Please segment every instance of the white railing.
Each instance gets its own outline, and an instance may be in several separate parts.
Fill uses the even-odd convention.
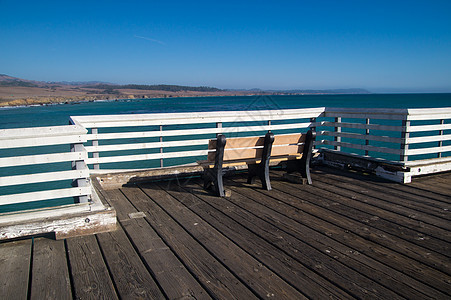
[[[208,153],[207,148],[208,140],[220,132],[227,136],[263,134],[266,130],[271,130],[277,134],[305,131],[308,127],[316,129],[318,134],[315,144],[317,149],[330,149],[342,153],[351,153],[362,158],[373,158],[385,163],[397,165],[403,167],[403,172],[394,175],[387,173],[381,175],[398,181],[409,182],[410,176],[448,170],[451,135],[446,132],[450,130],[451,108],[423,109],[370,109],[348,108],[321,108],[257,111],[238,111],[175,113],[91,116],[79,116],[71,117],[72,123],[82,126],[89,130],[86,148],[89,154],[87,161],[92,173],[107,173],[150,168],[155,168],[186,163],[193,163]],[[113,167],[123,162],[127,162],[124,168]]]
[[[140,162],[136,169],[140,166],[161,167],[166,166],[165,160],[176,159],[176,161],[170,165],[193,162],[208,154],[207,146],[209,140],[219,133],[224,133],[227,137],[262,134],[269,130],[282,133],[301,132],[311,126],[312,122],[323,113],[324,108],[313,108],[311,109],[275,110],[261,111],[236,111],[157,114],[123,115],[89,116],[79,116],[71,117],[72,123],[82,126],[90,130],[87,139],[92,143],[85,148],[91,156],[87,159],[88,165],[92,165],[93,173],[101,173],[100,164],[130,162]],[[120,155],[128,151],[141,152],[145,153]],[[102,172],[112,172],[116,170],[107,169]],[[155,161],[152,166],[151,161]]]
[[[89,170],[86,165],[87,154],[83,145],[86,141],[86,129],[79,126],[66,126],[8,129],[0,129],[0,150],[3,154],[0,160],[0,188],[15,187],[14,193],[0,195],[0,205],[17,204],[72,197],[76,198],[75,202],[83,203],[87,202],[91,196],[91,186],[89,182]],[[23,185],[41,184],[46,183],[46,189],[39,188],[35,191],[29,192],[23,192]],[[58,188],[54,189],[50,183],[64,180],[72,181],[72,187]],[[55,164],[63,164],[59,171],[53,171]],[[17,194],[17,190],[22,191]]]
[[[321,108],[256,111],[237,111],[87,116],[70,117],[73,125],[65,126],[0,130],[0,205],[16,204],[71,197],[82,203],[88,202],[92,192],[88,175],[95,173],[108,173],[119,171],[155,168],[193,163],[206,157],[208,141],[220,132],[228,137],[252,135],[262,135],[269,130],[277,134],[304,132],[310,127],[317,131],[316,150],[329,151],[366,159],[370,159],[397,166],[396,171],[377,168],[377,172],[382,176],[409,183],[411,176],[451,170],[451,108],[421,109],[371,109]],[[30,191],[22,190],[21,186],[45,184],[65,180],[72,180],[74,187]],[[53,170],[52,165],[63,162],[73,162],[62,170]],[[17,187],[13,193],[3,193],[4,189]],[[46,148],[55,145],[60,148],[56,152]]]
[[[346,152],[357,152],[357,156],[376,158],[387,163],[395,164],[404,167],[403,172],[384,172],[382,176],[404,182],[410,182],[412,176],[451,170],[451,130],[451,108],[417,109],[364,109],[342,108],[326,108],[322,116],[323,120],[314,125],[321,128],[319,134],[322,138],[317,143],[317,147],[328,146],[333,147],[333,151]]]

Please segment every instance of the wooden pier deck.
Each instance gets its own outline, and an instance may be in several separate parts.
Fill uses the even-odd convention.
[[[233,191],[229,199],[213,197],[203,191],[199,177],[149,183],[112,190],[105,190],[100,192],[117,211],[119,225],[117,231],[56,241],[45,237],[0,243],[0,299],[238,299],[369,298],[386,299],[451,299],[450,243],[451,239],[451,173],[418,178],[408,185],[387,182],[373,176],[316,167],[312,174],[313,185],[297,185],[281,181],[281,171],[271,171],[273,191],[264,191],[258,186],[248,186],[244,176],[239,174],[225,181],[225,185]]]

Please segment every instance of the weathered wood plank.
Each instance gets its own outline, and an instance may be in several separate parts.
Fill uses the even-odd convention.
[[[115,232],[103,233],[97,235],[100,247],[104,256],[116,288],[121,299],[164,299],[164,296],[131,244],[128,238],[120,226]]]
[[[327,176],[322,176],[324,179],[335,178],[340,181],[360,186],[360,190],[366,190],[372,193],[383,193],[391,199],[389,200],[395,204],[401,204],[405,207],[414,209],[444,218],[449,217],[449,210],[451,210],[451,195],[443,196],[435,192],[437,185],[437,181],[432,181],[426,190],[416,187],[415,181],[408,184],[400,184],[386,181],[371,175],[363,175],[357,172],[346,172],[344,177],[343,171],[321,167],[316,167],[314,173],[323,174],[327,174]],[[421,177],[421,183],[427,183],[426,177]],[[448,184],[447,189],[451,194],[451,188]]]
[[[273,120],[311,118],[317,117],[325,110],[323,106],[318,108],[289,109],[281,110],[236,111],[204,112],[174,113],[140,114],[108,115],[84,116],[72,116],[71,119],[76,121],[88,128],[114,127],[129,126],[140,126],[152,124],[155,125],[204,123],[227,122],[235,122],[239,121],[243,122]]]
[[[64,241],[56,241],[45,238],[34,239],[33,248],[32,274],[31,283],[30,299],[35,299],[39,300],[44,299],[53,299],[57,300],[64,299],[72,299],[72,293],[66,257],[66,251]]]
[[[66,180],[70,179],[72,180],[82,178],[89,178],[89,169],[81,169],[79,170],[75,170],[55,172],[39,173],[26,175],[22,175],[8,176],[0,177],[0,186],[8,186],[25,184],[46,182]]]
[[[59,153],[45,154],[22,156],[6,157],[0,158],[0,167],[5,167],[20,166],[38,164],[42,164],[72,161],[77,161],[84,160],[88,157],[86,152],[69,152],[65,153]]]
[[[321,182],[325,189],[335,192],[338,187],[341,195],[349,198],[352,203],[355,198],[359,197],[363,203],[355,203],[355,205],[365,204],[370,205],[367,209],[377,208],[385,211],[394,213],[393,217],[395,221],[400,219],[411,227],[414,227],[423,232],[429,228],[428,234],[436,233],[442,237],[450,237],[451,224],[449,222],[451,219],[451,206],[446,204],[435,201],[429,201],[418,196],[400,193],[394,189],[387,188],[378,189],[378,187],[358,180],[354,180],[347,178],[342,178],[339,174],[329,174],[326,176],[314,176]],[[419,224],[419,220],[428,224]],[[398,184],[392,183],[393,186]]]
[[[322,196],[321,200],[317,200],[316,204],[326,208],[335,205],[334,211],[356,221],[361,222],[363,226],[369,226],[381,230],[417,245],[442,254],[448,256],[450,252],[449,243],[443,242],[443,240],[451,241],[451,233],[441,228],[420,222],[412,218],[397,214],[374,205],[373,207],[372,199],[366,193],[362,195],[351,191],[345,190],[346,184],[342,182],[340,190],[330,182],[319,187],[311,187],[312,192]],[[292,194],[298,191],[292,187],[286,187]]]
[[[291,286],[261,263],[250,256],[232,241],[228,239],[198,216],[188,209],[182,204],[164,191],[158,188],[146,187],[142,189],[149,197],[159,205],[178,222],[183,224],[184,228],[221,262],[227,265],[230,270],[235,274],[258,295],[263,298],[274,295],[275,298],[282,299],[300,299],[306,297]]]
[[[287,194],[279,190],[267,191],[260,189],[248,189],[239,189],[239,193],[252,198],[258,205],[248,202],[238,201],[233,203],[238,205],[287,232],[294,234],[297,238],[325,251],[328,255],[345,263],[366,276],[409,298],[415,298],[424,293],[428,295],[435,295],[439,298],[444,298],[444,294],[430,287],[428,283],[422,283],[424,275],[420,265],[415,266],[416,263],[401,256],[380,246],[353,234],[346,228],[340,228],[335,225],[335,219],[331,219],[331,224],[323,219],[327,212],[316,212],[315,206],[298,197]],[[439,286],[447,286],[443,281]],[[228,199],[233,202],[234,198]],[[256,196],[255,192],[261,194]],[[281,244],[284,241],[280,239]],[[261,195],[271,196],[266,197]]]
[[[85,187],[78,187],[62,189],[43,191],[23,193],[19,194],[5,195],[0,196],[0,205],[21,203],[28,202],[46,200],[63,198],[68,197],[73,197],[87,195],[91,195],[91,189],[90,185]]]
[[[102,193],[109,203],[112,206],[116,209],[117,219],[120,221],[128,220],[129,218],[129,214],[138,212],[137,210],[128,200],[121,192],[120,190],[103,190]]]
[[[351,296],[339,287],[315,273],[312,269],[319,270],[318,261],[315,262],[315,266],[305,261],[311,256],[315,256],[315,261],[322,253],[313,253],[304,247],[297,249],[296,254],[292,255],[290,250],[277,248],[273,243],[280,238],[281,233],[277,230],[272,232],[263,230],[259,221],[252,214],[248,214],[245,223],[246,225],[253,224],[255,225],[243,227],[242,223],[233,221],[233,219],[224,215],[224,213],[229,212],[232,208],[230,203],[224,199],[209,195],[199,186],[188,182],[185,186],[189,191],[182,190],[178,188],[173,183],[167,190],[170,194],[184,204],[226,236],[275,272],[286,281],[304,293],[307,297],[318,298],[331,298],[340,299],[351,298]],[[329,277],[333,277],[337,274],[336,270],[326,267],[321,266],[324,272],[333,274]],[[217,210],[210,206],[219,203],[224,203],[224,206]],[[358,295],[359,286],[351,282],[355,289],[352,294]],[[192,197],[187,197],[187,193],[192,194]],[[240,198],[238,201],[246,199]],[[253,231],[248,230],[252,227]],[[235,193],[232,197],[236,197]],[[267,235],[270,236],[264,239]]]
[[[315,194],[305,193],[301,191],[309,189],[298,184],[292,198],[287,196],[282,193],[274,193],[271,197],[277,197],[277,200],[284,202],[299,209],[296,213],[289,212],[289,217],[309,226],[313,227],[327,235],[332,236],[360,252],[364,253],[381,262],[390,265],[397,270],[406,274],[415,276],[415,278],[433,286],[440,290],[446,290],[448,276],[434,268],[440,267],[445,270],[450,270],[443,264],[447,262],[438,262],[438,266],[430,262],[431,258],[427,254],[420,255],[410,250],[409,245],[398,240],[388,242],[386,234],[378,235],[368,228],[337,214],[333,211],[334,205],[328,210],[312,205],[317,200],[323,199]],[[315,216],[319,219],[312,219],[306,224],[303,218],[307,218],[303,213],[307,213]],[[417,256],[418,260],[412,259],[398,253],[404,253],[406,252],[413,256]],[[276,187],[280,192],[284,192],[285,188]],[[390,248],[399,248],[399,252],[391,250]],[[278,211],[279,207],[273,207],[274,210]],[[257,200],[261,201],[266,200],[262,198]],[[431,263],[433,267],[426,266]]]
[[[212,299],[209,295],[172,251],[162,240],[150,225],[142,218],[139,218],[121,222],[123,226],[135,247],[145,261],[148,268],[156,279],[166,295],[170,299],[181,299],[185,298],[204,299]]]
[[[214,298],[222,299],[241,298],[251,299],[256,296],[228,270],[192,237],[178,224],[159,207],[149,199],[149,201],[143,201],[136,204],[139,209],[146,212],[147,218],[155,227],[159,234],[169,246],[183,262],[186,267],[193,273]],[[124,188],[123,191],[130,199],[139,199],[143,197],[147,197],[140,189],[134,188]]]
[[[400,239],[393,235],[393,232],[400,230],[398,227],[390,231],[385,231],[380,229],[378,224],[383,215],[373,215],[373,219],[368,219],[367,225],[353,220],[352,214],[339,214],[335,211],[339,209],[334,201],[330,201],[329,207],[334,207],[333,211],[329,210],[323,219],[329,219],[336,224],[367,239],[384,246],[391,250],[399,252],[412,259],[425,264],[431,267],[446,273],[449,271],[449,265],[450,261],[448,257],[437,252],[432,255],[430,250],[424,248],[416,245],[405,239]],[[342,198],[338,196],[338,190],[334,193],[326,193],[319,188],[310,190],[302,188],[303,192],[300,193],[298,187],[293,187],[292,184],[284,183],[284,185],[275,187],[276,188],[306,201],[319,203],[327,197],[331,197],[335,198],[334,200],[339,203],[336,198]],[[376,223],[377,225],[371,227],[371,223]],[[442,247],[448,247],[445,242]],[[323,207],[318,210],[328,209]],[[351,210],[348,206],[346,209]]]
[[[104,261],[96,239],[94,235],[89,236],[77,237],[65,240],[67,245],[68,260],[70,265],[73,282],[74,298],[81,299],[118,299],[118,298],[107,268]]]
[[[0,244],[0,299],[26,299],[28,292],[28,285],[32,247],[32,239],[5,243]]]

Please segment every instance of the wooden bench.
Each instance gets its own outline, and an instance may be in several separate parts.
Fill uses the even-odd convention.
[[[306,178],[309,184],[312,184],[309,168],[310,160],[312,155],[313,143],[316,133],[310,130],[305,134],[291,134],[274,136],[270,131],[263,137],[242,137],[226,139],[225,135],[219,134],[216,139],[209,140],[208,150],[213,150],[210,152],[207,160],[198,162],[204,169],[203,177],[205,189],[212,189],[215,194],[222,197],[225,196],[222,177],[228,168],[246,164],[248,167],[248,183],[253,183],[256,177],[260,178],[263,188],[267,190],[271,190],[269,175],[269,162],[287,160],[291,162],[287,166],[287,173],[300,172],[303,178]]]

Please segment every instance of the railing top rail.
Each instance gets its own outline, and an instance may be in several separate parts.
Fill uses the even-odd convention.
[[[408,109],[385,108],[360,108],[338,107],[326,107],[325,110],[326,113],[352,113],[377,114],[398,115],[405,115],[408,113]]]
[[[31,138],[50,137],[59,136],[82,135],[87,133],[86,129],[80,126],[74,125],[67,125],[63,126],[56,126],[40,127],[24,128],[4,129],[0,129],[0,140],[23,139]]]
[[[133,120],[134,121],[141,121],[178,120],[183,123],[186,119],[197,119],[201,120],[210,119],[214,120],[215,119],[219,121],[220,118],[238,118],[251,119],[257,117],[270,119],[283,117],[294,118],[298,115],[306,115],[319,116],[324,111],[325,107],[320,107],[318,108],[292,109],[274,110],[228,111],[200,112],[165,113],[132,114],[106,115],[73,116],[71,116],[72,121],[79,124],[94,123],[101,123],[106,122],[110,123],[115,122],[121,123],[121,122]]]
[[[416,109],[408,109],[408,119],[411,120],[424,120],[445,119],[451,119],[451,107],[446,107],[442,108],[438,108]]]

